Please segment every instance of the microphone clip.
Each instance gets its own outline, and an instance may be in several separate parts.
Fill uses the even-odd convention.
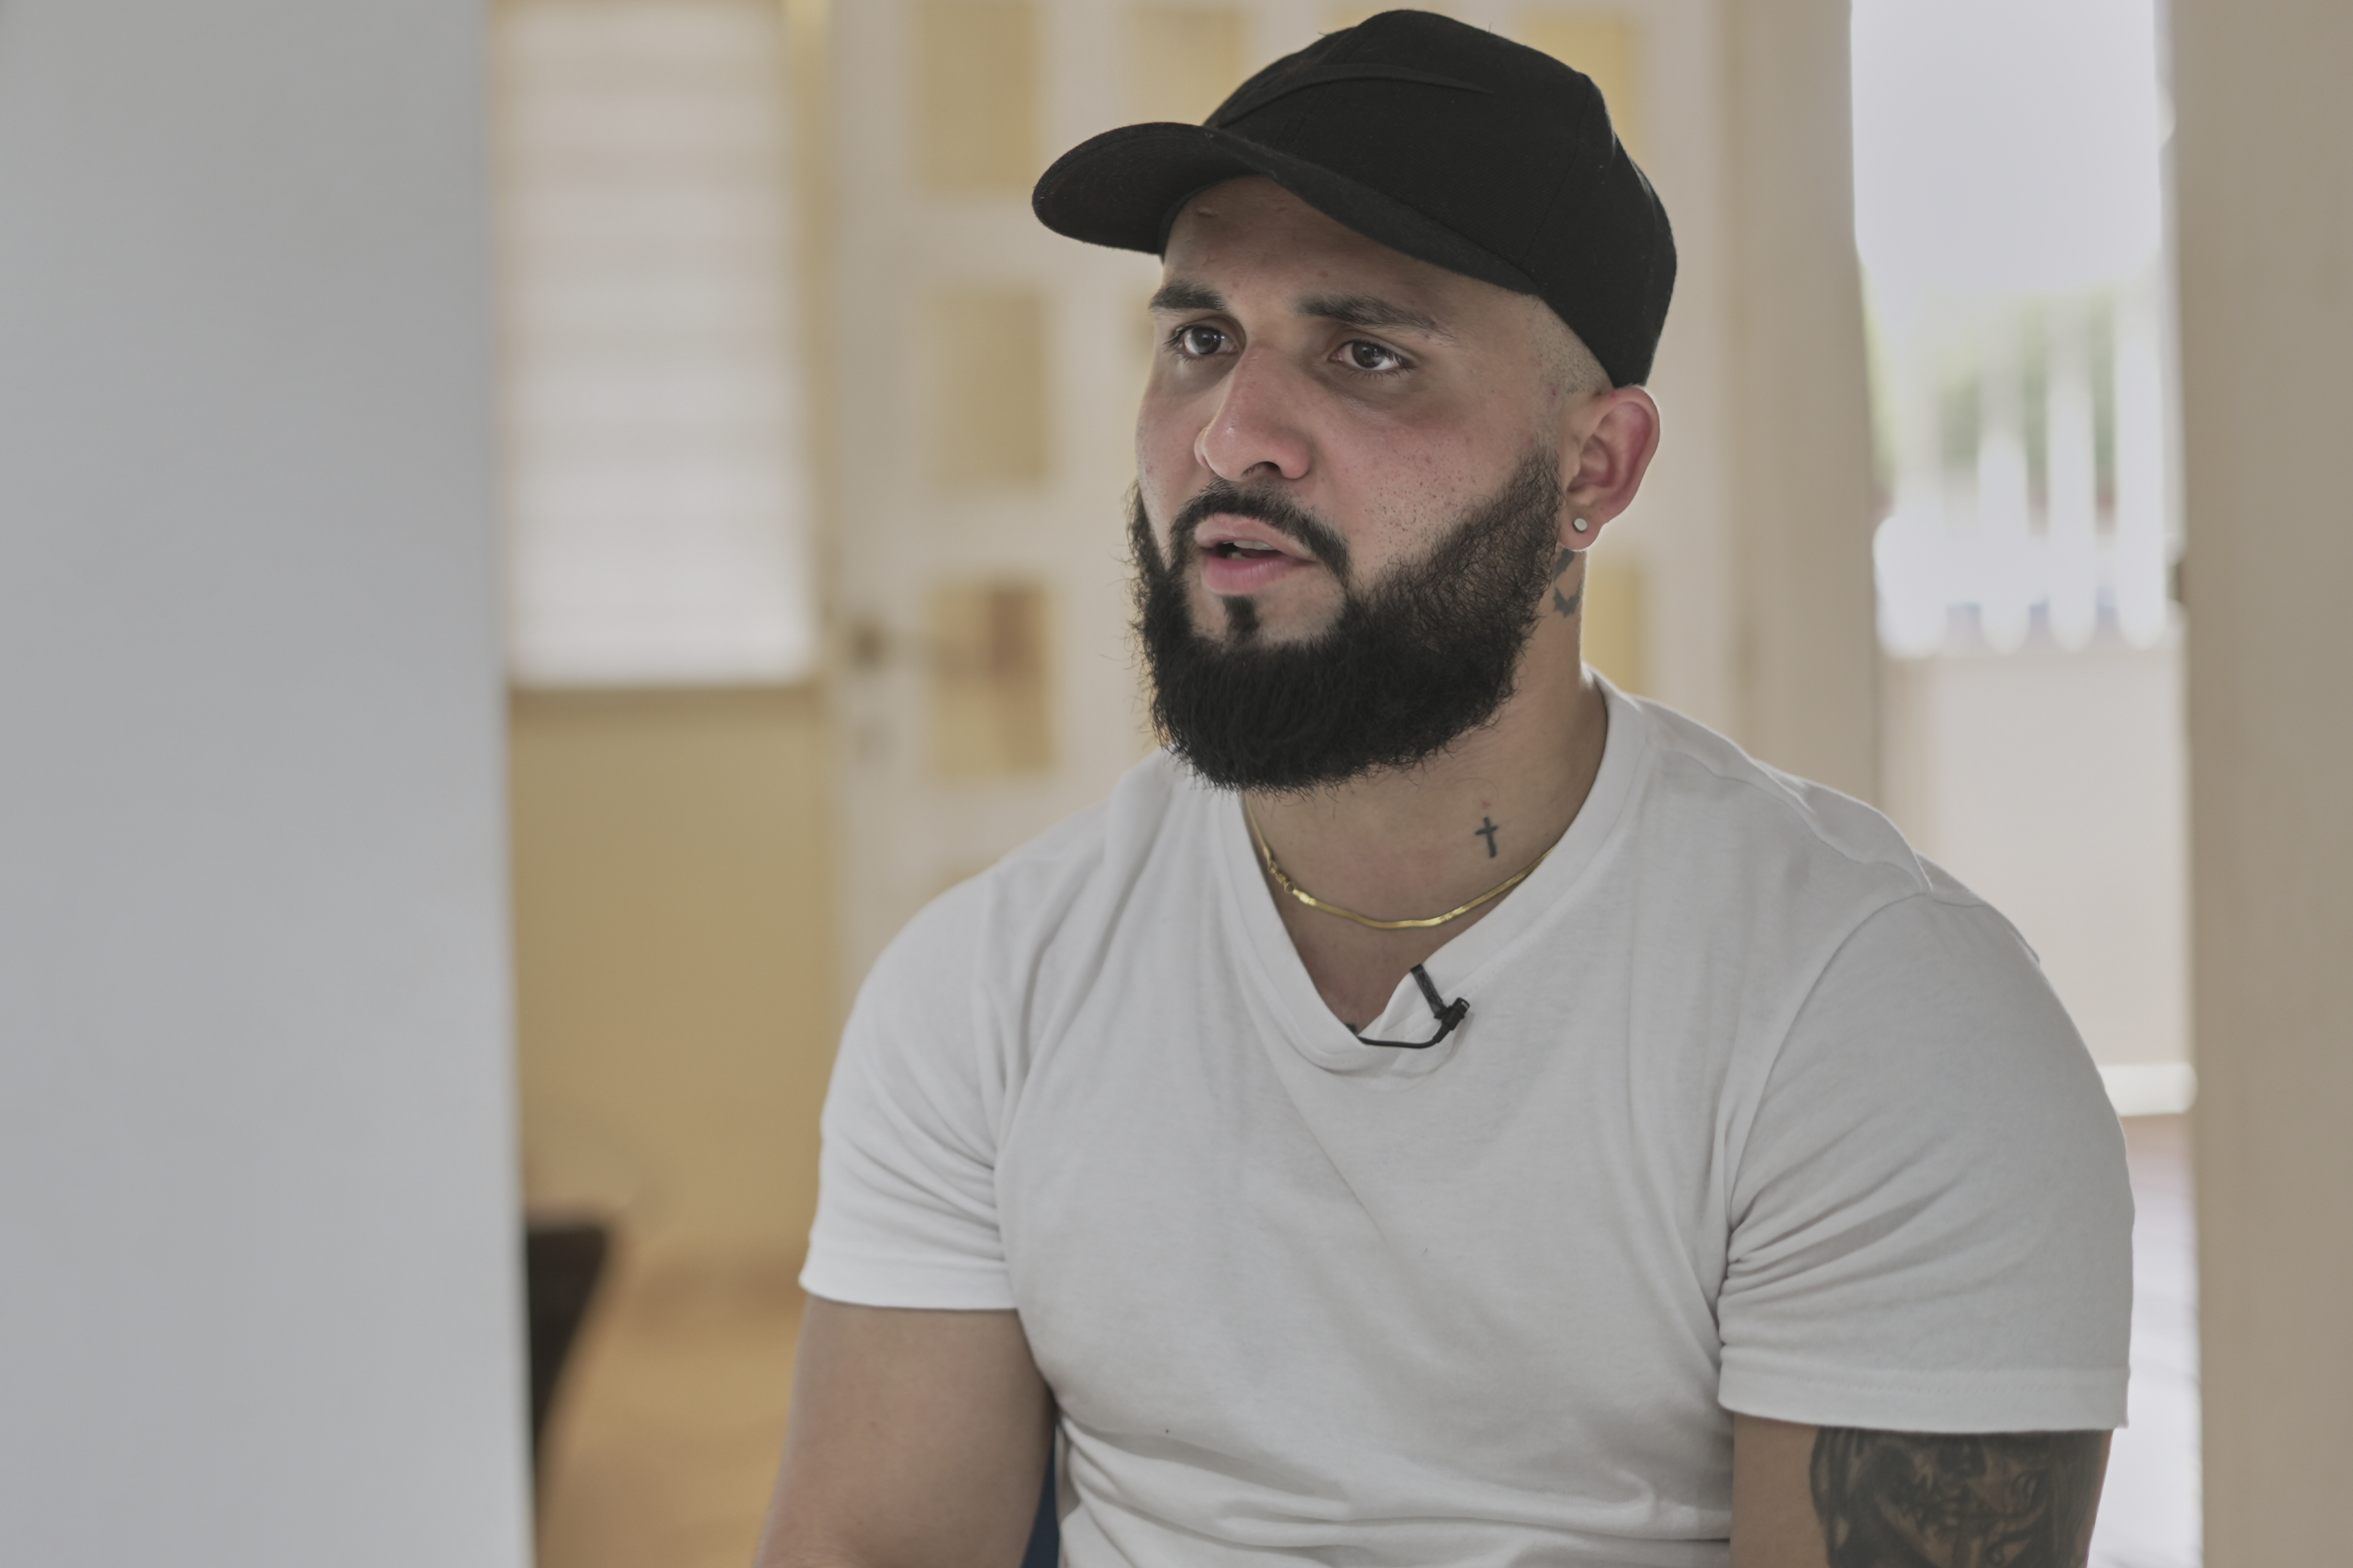
[[[1436,1034],[1423,1041],[1398,1041],[1370,1038],[1361,1034],[1355,1035],[1360,1043],[1367,1046],[1410,1050],[1429,1049],[1447,1038],[1466,1017],[1470,1007],[1467,998],[1459,997],[1450,1003],[1444,1002],[1422,965],[1417,963],[1409,972],[1420,989],[1439,1026]]]

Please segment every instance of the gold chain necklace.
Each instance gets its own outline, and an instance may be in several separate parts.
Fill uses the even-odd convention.
[[[1293,883],[1279,866],[1246,798],[1242,801],[1246,818],[1267,873],[1284,892],[1308,907],[1375,930],[1427,929],[1443,925],[1496,899],[1527,879],[1547,858],[1557,839],[1526,867],[1482,894],[1444,913],[1426,918],[1394,920],[1377,920],[1316,898]]]

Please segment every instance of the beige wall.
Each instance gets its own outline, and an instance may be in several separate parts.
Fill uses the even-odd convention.
[[[818,692],[803,689],[516,695],[510,709],[516,951],[526,1190],[535,1203],[619,1209],[636,1257],[649,1265],[783,1268],[797,1260],[814,1206],[817,1111],[832,1058],[834,896],[828,725]]]
[[[2181,1063],[2189,1059],[2186,878],[2187,836],[2179,638],[2170,637],[2158,647],[2137,651],[2112,637],[2071,653],[2040,639],[2013,653],[1968,652],[1887,662],[1884,807],[1914,844],[1991,902],[2027,939],[2095,1058],[2104,1068]]]
[[[1842,0],[1728,0],[1734,445],[1738,479],[1736,521],[1739,578],[1732,611],[1742,629],[1743,721],[1736,738],[1763,760],[1872,801],[1879,797],[1877,656],[1870,539],[1873,517],[1873,465],[1859,264],[1853,237],[1848,5]]]
[[[2353,136],[2344,82],[2353,74],[2353,8],[2337,0],[2175,0],[2173,41],[2180,279],[2192,843],[2194,1016],[2201,1089],[2195,1115],[2200,1234],[2208,1554],[2212,1568],[2344,1562],[2348,1551],[2342,1498],[2353,1397],[2353,1341],[2345,1331],[2353,1289],[2353,996],[2344,974],[2353,945],[2353,621],[2345,605],[2353,574],[2353,502],[2344,475],[2347,425],[2353,409]]]

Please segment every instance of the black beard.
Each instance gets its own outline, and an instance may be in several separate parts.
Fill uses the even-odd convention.
[[[1537,624],[1557,558],[1561,494],[1555,455],[1534,453],[1493,496],[1465,511],[1422,560],[1397,563],[1360,592],[1351,581],[1345,545],[1333,529],[1276,492],[1215,481],[1178,510],[1165,562],[1139,494],[1131,500],[1136,627],[1151,676],[1155,723],[1172,751],[1208,783],[1224,787],[1294,792],[1415,766],[1493,719],[1514,691],[1520,658]],[[1330,627],[1307,641],[1276,646],[1260,641],[1254,604],[1242,596],[1221,598],[1231,641],[1221,645],[1197,631],[1188,605],[1187,573],[1198,553],[1193,532],[1199,521],[1219,512],[1257,519],[1309,545],[1341,584],[1344,607]]]

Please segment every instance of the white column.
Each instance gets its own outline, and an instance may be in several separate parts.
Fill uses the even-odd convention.
[[[511,1095],[479,9],[465,0],[9,0],[0,6],[0,1563],[47,1568],[521,1568],[529,1557]]]
[[[2271,1568],[2345,1561],[2347,1414],[2353,1406],[2353,1341],[2345,1331],[2353,1289],[2353,994],[2344,973],[2353,944],[2353,817],[2345,805],[2353,769],[2353,621],[2345,605],[2353,574],[2353,508],[2347,492],[2347,367],[2353,364],[2353,124],[2344,84],[2353,74],[2353,8],[2337,0],[2173,0],[2172,14],[2180,281],[2196,1047],[2200,1094],[2195,1112],[2209,1568]]]
[[[1738,738],[1766,761],[1868,799],[1879,792],[1878,669],[1872,556],[1873,456],[1860,275],[1854,232],[1847,0],[1730,0],[1726,9],[1734,372],[1730,379],[1739,552],[1745,715]]]

